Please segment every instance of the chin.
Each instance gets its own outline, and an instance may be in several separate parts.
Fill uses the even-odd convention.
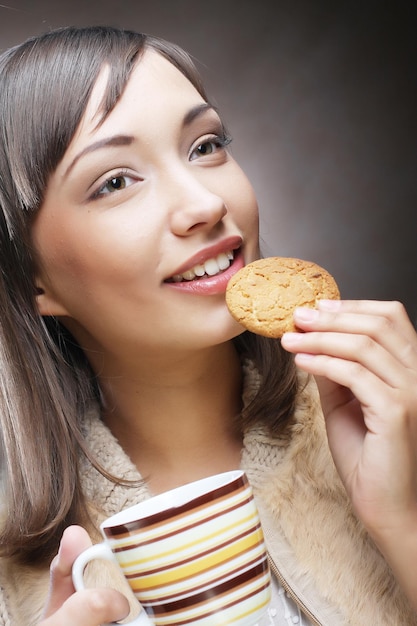
[[[211,334],[208,330],[206,337],[207,341],[213,345],[224,343],[232,340],[245,332],[246,329],[232,318],[228,315],[231,319],[227,319],[225,324],[221,327],[220,325],[215,328]]]

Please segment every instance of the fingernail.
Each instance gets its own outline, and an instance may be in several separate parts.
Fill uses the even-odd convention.
[[[307,366],[311,364],[311,363],[314,359],[316,355],[308,353],[298,353],[295,358],[296,360],[296,364],[301,367],[304,365]]]
[[[281,341],[282,345],[287,347],[290,348],[290,347],[298,345],[300,341],[301,341],[303,337],[303,333],[297,332],[287,332],[282,336]]]
[[[61,555],[62,551],[63,537],[65,533],[66,529],[65,529],[62,536],[59,544],[58,551],[55,557],[54,556],[54,561],[56,558],[56,562],[59,562]]]
[[[59,555],[57,554],[52,560],[50,566],[50,570],[53,571],[57,566],[59,562]]]
[[[301,321],[305,321],[309,322],[314,321],[318,318],[319,314],[319,311],[310,308],[300,307],[295,310],[294,315],[297,320]]]
[[[324,299],[318,301],[318,306],[320,310],[323,310],[332,312],[337,311],[340,309],[341,305],[341,301],[339,300],[328,300]]]

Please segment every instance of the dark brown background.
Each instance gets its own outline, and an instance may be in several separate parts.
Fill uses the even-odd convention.
[[[234,139],[233,150],[255,186],[261,209],[261,224],[264,254],[306,257],[325,266],[335,275],[344,297],[361,298],[402,299],[415,323],[417,317],[417,156],[416,23],[410,2],[271,1],[223,0],[63,0],[5,0],[0,7],[0,46],[1,50],[29,36],[57,26],[109,23],[158,35],[181,44],[194,56],[209,88],[209,92],[221,110]]]

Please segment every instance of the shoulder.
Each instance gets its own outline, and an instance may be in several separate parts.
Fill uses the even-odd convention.
[[[49,585],[49,566],[25,566],[19,563],[15,559],[3,556],[0,560],[0,626],[33,626],[39,622],[44,607]],[[0,525],[4,519],[4,510],[0,510]]]
[[[0,626],[11,626],[12,623],[10,617],[8,607],[7,595],[5,590],[0,583]]]
[[[20,566],[11,559],[0,558],[0,626],[33,626],[40,621],[48,592],[49,574],[48,568],[36,568]]]

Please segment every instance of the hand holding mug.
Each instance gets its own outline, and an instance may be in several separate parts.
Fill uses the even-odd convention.
[[[129,624],[133,626],[172,626],[184,623],[197,626],[254,626],[266,611],[270,598],[270,575],[263,535],[251,488],[244,473],[239,470],[206,478],[172,490],[140,503],[105,520],[101,525],[104,542],[88,548],[76,560],[73,567],[73,580],[77,591],[84,588],[83,572],[86,565],[93,560],[102,558],[117,562],[144,611]]]
[[[129,602],[123,594],[115,590],[107,588],[92,588],[75,594],[72,579],[72,566],[77,556],[92,545],[88,533],[81,526],[71,526],[64,531],[59,550],[50,567],[50,583],[47,601],[39,626],[97,626],[111,620],[121,620],[129,614]]]

